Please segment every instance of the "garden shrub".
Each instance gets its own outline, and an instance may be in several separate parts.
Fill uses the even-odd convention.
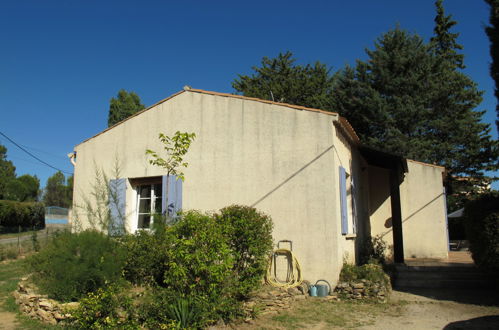
[[[340,281],[345,282],[354,282],[358,281],[365,280],[376,283],[381,283],[386,285],[391,281],[387,275],[383,270],[382,266],[376,263],[365,264],[360,266],[345,263],[341,271],[340,276]]]
[[[271,218],[252,207],[237,205],[233,205],[221,209],[219,213],[214,215],[216,220],[222,229],[228,240],[229,247],[234,258],[234,264],[232,270],[233,275],[236,281],[235,294],[240,298],[244,298],[252,291],[258,289],[261,284],[267,268],[268,257],[272,251],[273,246],[272,233],[273,224]]]
[[[465,207],[464,213],[466,220],[466,232],[470,245],[470,249],[473,259],[477,266],[486,269],[494,271],[499,271],[499,191],[482,194],[476,199],[467,203]]]
[[[80,304],[75,310],[71,310],[71,318],[70,320],[71,328],[82,329],[111,329],[115,328],[124,329],[137,329],[139,326],[136,320],[133,311],[132,299],[124,294],[121,287],[116,285],[111,285],[98,289],[94,292],[90,292],[80,300]]]
[[[129,235],[123,236],[120,240],[124,247],[126,255],[126,260],[123,273],[126,279],[132,283],[140,285],[163,285],[163,278],[167,256],[163,251],[173,248],[168,240],[165,227],[161,228],[158,225],[153,232],[141,230],[133,235]]]
[[[360,251],[360,255],[359,262],[361,265],[365,264],[374,263],[378,263],[384,265],[386,262],[386,242],[382,239],[381,235],[378,235],[374,237],[368,236],[363,242]]]
[[[89,230],[78,233],[63,232],[56,234],[46,246],[38,253],[27,259],[27,269],[33,273],[32,279],[39,288],[50,297],[62,301],[72,301],[77,300],[86,294],[94,291],[108,284],[120,281],[124,260],[124,254],[120,245],[110,237],[99,232]]]
[[[35,228],[37,229],[44,228],[45,224],[45,211],[43,203],[35,202],[23,202],[0,200],[0,232],[9,232],[18,231],[19,227],[26,229],[31,229]]]

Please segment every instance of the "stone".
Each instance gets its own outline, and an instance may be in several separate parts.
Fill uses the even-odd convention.
[[[300,295],[303,293],[296,287],[294,288],[289,288],[287,291],[287,293],[293,296],[296,295]]]
[[[298,295],[293,297],[295,298],[293,299],[298,300],[304,300],[308,297],[305,295]]]
[[[54,318],[59,321],[62,320],[64,320],[66,317],[58,311],[57,311],[53,313]]]
[[[78,308],[80,304],[78,303],[80,302],[68,302],[70,303],[61,304],[61,308],[69,310]]]
[[[50,301],[46,299],[40,299],[38,304],[40,308],[44,309],[45,310],[49,311],[53,310],[54,307],[53,302]]]
[[[38,315],[42,320],[52,324],[54,320],[56,324],[57,323],[51,313],[42,309],[40,309],[36,312]]]
[[[363,289],[364,287],[364,283],[360,282],[356,283],[352,283],[354,284],[352,285],[354,289]]]

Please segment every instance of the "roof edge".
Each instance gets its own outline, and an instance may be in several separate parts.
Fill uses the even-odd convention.
[[[406,160],[415,163],[420,164],[426,166],[438,168],[442,169],[445,173],[446,169],[444,166],[442,166],[438,165],[414,160],[412,159],[406,158]]]
[[[245,100],[286,107],[297,110],[301,110],[315,112],[333,116],[336,116],[339,123],[350,137],[355,143],[360,143],[360,139],[347,119],[341,116],[336,112],[328,111],[291,104],[278,102],[234,94],[224,93],[204,90],[200,89],[189,88],[180,91],[142,110],[119,122],[114,125],[109,127],[76,145],[75,148],[92,139],[108,131],[134,117],[140,115],[140,114],[153,108],[158,105],[163,103],[183,93],[188,92],[217,96],[228,97]]]

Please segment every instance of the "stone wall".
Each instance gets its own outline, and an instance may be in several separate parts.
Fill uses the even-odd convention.
[[[386,284],[378,282],[373,282],[368,280],[362,279],[364,280],[345,282],[339,282],[334,291],[342,298],[351,299],[366,299],[370,298],[379,300],[385,303],[391,290],[390,283]]]
[[[13,294],[16,302],[19,306],[21,312],[34,319],[37,319],[50,324],[63,324],[66,319],[70,316],[69,311],[78,307],[79,303],[75,302],[65,303],[60,303],[54,300],[50,299],[45,295],[38,294],[37,289],[33,284],[29,283],[26,277],[21,279],[16,290]]]

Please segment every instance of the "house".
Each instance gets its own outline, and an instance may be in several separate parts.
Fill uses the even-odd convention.
[[[186,180],[171,181],[168,197],[174,212],[180,208],[213,211],[232,204],[250,205],[270,215],[274,222],[274,241],[291,240],[294,253],[300,262],[304,278],[313,282],[322,278],[335,284],[344,261],[355,262],[365,237],[381,235],[393,250],[394,261],[403,262],[404,257],[446,257],[448,249],[445,198],[442,181],[444,168],[410,160],[364,147],[350,124],[337,113],[229,94],[186,88],[75,146],[74,205],[80,205],[91,193],[97,166],[110,174],[116,161],[120,163],[120,178],[112,182],[119,187],[120,212],[126,215],[125,227],[131,232],[151,226],[153,211],[166,210],[166,179],[161,168],[150,165],[145,153],[146,149],[163,150],[157,136],[161,132],[170,135],[177,131],[193,133],[197,136],[185,158],[190,166],[184,171]],[[79,218],[84,228],[90,225],[81,210]]]

